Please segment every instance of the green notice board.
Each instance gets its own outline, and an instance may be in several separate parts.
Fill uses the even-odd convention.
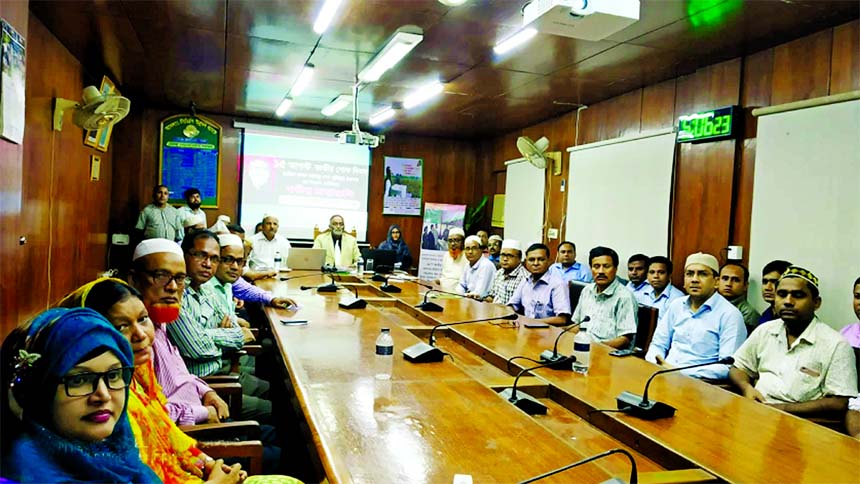
[[[203,208],[218,208],[219,176],[220,172],[221,126],[208,118],[183,114],[168,117],[161,121],[160,130],[159,172],[160,176],[159,183],[166,185],[170,190],[169,204],[184,204],[183,191],[193,187],[200,189]]]

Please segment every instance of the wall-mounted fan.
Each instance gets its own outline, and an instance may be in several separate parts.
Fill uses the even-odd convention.
[[[517,139],[517,148],[525,161],[540,169],[546,168],[548,158],[553,160],[553,175],[561,175],[561,152],[557,151],[553,152],[547,152],[549,145],[549,141],[546,137],[542,137],[536,141],[532,141],[529,137],[522,136]]]
[[[54,108],[53,129],[61,132],[63,125],[63,116],[66,109],[74,108],[73,123],[85,130],[95,130],[112,125],[120,121],[130,112],[130,102],[127,98],[117,95],[102,95],[95,86],[89,86],[84,89],[82,94],[83,102],[79,102],[55,97]]]

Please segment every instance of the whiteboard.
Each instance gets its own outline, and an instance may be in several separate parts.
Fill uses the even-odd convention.
[[[524,252],[531,243],[542,241],[542,236],[544,217],[545,169],[539,169],[527,162],[518,162],[507,165],[504,218],[504,234],[506,239],[515,239],[519,241]]]
[[[627,258],[636,253],[643,253],[649,256],[668,255],[671,199],[675,148],[675,133],[669,129],[569,148],[570,160],[565,238],[577,244],[577,260],[588,265],[588,251],[597,246],[607,246],[619,253],[619,266],[626,268]],[[626,270],[621,270],[619,274],[626,275]]]
[[[860,274],[860,101],[856,100],[761,116],[758,121],[749,257],[751,274],[750,301],[761,310],[766,307],[760,296],[761,270],[766,263],[775,259],[787,260],[811,271],[819,278],[822,306],[817,314],[825,322],[837,329],[856,321],[852,308],[852,283]]]

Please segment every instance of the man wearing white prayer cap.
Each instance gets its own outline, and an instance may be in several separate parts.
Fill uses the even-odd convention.
[[[217,235],[220,247],[220,263],[217,267],[214,277],[203,285],[207,286],[218,296],[215,300],[215,316],[220,320],[227,316],[241,326],[247,328],[251,325],[245,320],[235,316],[235,304],[233,299],[232,286],[241,276],[244,265],[244,245],[239,236],[230,233]]]
[[[488,245],[486,257],[498,268],[500,261],[500,252],[503,241],[502,237],[494,234],[488,238]]]
[[[201,230],[206,228],[205,223],[205,216],[201,218],[200,216],[192,214],[187,214],[183,222],[184,232],[186,235],[192,231],[197,230]]]
[[[733,355],[747,337],[747,330],[741,313],[735,306],[716,291],[719,266],[717,259],[713,255],[699,252],[688,256],[685,263],[684,286],[688,296],[677,298],[668,305],[665,315],[661,315],[646,356],[647,360],[660,364],[665,363],[672,366],[683,366],[714,362]],[[713,380],[725,380],[729,373],[729,365],[711,365],[682,371],[685,375]]]
[[[495,266],[491,261],[483,256],[480,237],[473,235],[466,238],[464,246],[465,247],[464,254],[468,262],[459,282],[458,288],[458,292],[474,299],[482,300],[489,294],[492,284],[495,272]]]
[[[448,252],[443,255],[442,268],[442,272],[440,278],[435,281],[443,290],[450,291],[455,291],[468,264],[465,256],[462,252],[465,236],[465,232],[460,228],[455,227],[449,229],[447,238],[448,246]]]
[[[522,253],[520,241],[513,239],[506,239],[502,242],[499,255],[500,261],[500,267],[495,273],[490,293],[485,300],[498,304],[506,305],[521,282],[526,279],[528,273],[521,263],[522,259]]]

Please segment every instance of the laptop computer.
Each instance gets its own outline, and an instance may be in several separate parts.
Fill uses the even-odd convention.
[[[290,248],[287,260],[287,266],[293,270],[314,270],[319,271],[324,264],[325,260],[325,249],[309,248]]]

